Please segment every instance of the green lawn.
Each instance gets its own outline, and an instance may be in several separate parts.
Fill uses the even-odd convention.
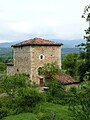
[[[55,120],[73,120],[71,116],[70,118],[70,114],[71,114],[69,110],[68,111],[68,106],[63,106],[58,104],[48,103],[43,103],[45,104],[41,104],[39,108],[37,108],[39,109],[35,111],[38,111],[33,114],[34,113],[21,113],[23,114],[9,116],[1,120],[46,120],[44,117],[45,116],[53,117],[52,116],[54,113],[55,115]],[[42,118],[43,116],[43,119]]]

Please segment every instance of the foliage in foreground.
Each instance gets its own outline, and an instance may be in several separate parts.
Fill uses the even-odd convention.
[[[70,99],[70,103],[68,104],[70,104],[69,109],[72,113],[72,115],[74,118],[74,120],[89,120],[90,118],[90,82],[86,84],[84,83],[82,86],[82,87],[81,91],[76,91],[78,92],[74,94],[73,98]]]
[[[16,115],[12,115],[2,119],[3,120],[36,120],[36,115],[32,113],[23,113]]]
[[[32,112],[38,104],[42,102],[44,99],[44,95],[41,94],[43,93],[39,92],[38,88],[34,87],[31,87],[33,86],[26,81],[29,81],[27,75],[23,74],[19,74],[17,75],[16,75],[8,77],[3,78],[0,82],[0,87],[2,87],[2,92],[5,92],[5,96],[0,97],[0,118],[2,118],[9,115],[13,114],[17,114],[25,112]]]
[[[26,119],[29,120],[62,120],[63,119],[68,120],[72,120],[72,117],[69,116],[70,112],[69,110],[68,112],[68,106],[64,106],[57,104],[55,104],[46,102],[39,105],[41,106],[38,107],[38,111],[35,113],[36,112],[32,113],[21,113],[17,115],[12,115],[2,119],[5,120],[22,120],[20,119],[24,120]]]

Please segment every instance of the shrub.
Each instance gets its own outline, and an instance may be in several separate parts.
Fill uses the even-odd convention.
[[[70,104],[69,108],[71,111],[73,115],[74,119],[75,120],[89,120],[90,118],[90,88],[85,88],[87,89],[84,89],[80,92],[76,93],[78,94],[75,94],[74,98],[70,100]]]
[[[2,107],[1,109],[0,107],[0,119],[2,119],[2,118],[7,116],[8,114],[8,109],[6,107]]]
[[[44,66],[39,68],[38,70],[38,74],[40,75],[44,75],[43,76],[51,78],[52,76],[60,72],[61,71],[58,65],[54,62],[50,63],[48,63],[44,65]]]
[[[50,113],[43,114],[41,118],[38,119],[40,120],[56,120],[55,117],[56,119],[56,114],[52,112]]]
[[[18,89],[22,87],[26,87],[26,82],[28,79],[27,75],[23,74],[17,74],[13,76],[7,76],[1,79],[0,84],[0,86],[3,91],[3,92],[7,93],[7,94],[12,96],[13,94],[14,96],[16,92],[17,94]]]
[[[7,115],[7,112],[9,116],[11,114],[16,114],[24,112],[32,112],[38,104],[44,100],[44,95],[38,90],[36,86],[35,87],[29,84],[28,84],[27,80],[28,82],[28,77],[26,75],[22,74],[17,74],[19,75],[9,76],[8,76],[2,79],[0,83],[0,87],[2,87],[4,93],[5,91],[6,95],[7,96],[3,96],[0,98],[0,102],[1,112],[2,117]],[[3,108],[5,109],[2,109]],[[7,110],[8,108],[8,111]]]
[[[66,96],[66,92],[64,88],[58,81],[54,80],[48,80],[47,84],[48,88],[47,92],[46,90],[47,101],[50,102],[58,103],[62,104],[65,103],[64,99]]]
[[[16,113],[27,112],[32,112],[36,106],[44,100],[44,98],[43,94],[39,92],[40,91],[35,88],[31,88],[27,87],[28,88],[21,88],[19,91],[18,95],[14,100],[16,106],[14,106],[15,111]]]

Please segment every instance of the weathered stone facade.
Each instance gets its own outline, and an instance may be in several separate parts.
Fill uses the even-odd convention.
[[[44,83],[44,79],[40,76],[38,74],[38,68],[43,66],[43,65],[47,63],[56,62],[60,67],[61,69],[61,49],[60,46],[62,45],[57,43],[55,46],[55,44],[53,45],[54,42],[51,42],[53,43],[49,45],[44,43],[45,44],[38,43],[40,44],[32,44],[17,46],[13,46],[13,57],[14,65],[12,66],[8,66],[7,69],[7,74],[9,75],[13,74],[12,75],[16,73],[26,73],[30,75],[30,79],[35,82],[35,83],[39,85],[40,83],[41,85],[43,81]]]

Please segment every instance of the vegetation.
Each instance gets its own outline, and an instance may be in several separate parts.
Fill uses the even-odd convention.
[[[3,120],[26,120],[24,119],[31,120],[81,120],[89,120],[90,118],[90,25],[89,27],[86,31],[85,29],[86,34],[85,39],[86,39],[86,43],[79,45],[83,47],[83,51],[80,53],[72,53],[67,55],[63,60],[63,70],[75,78],[79,78],[80,81],[85,81],[81,83],[80,87],[82,88],[78,89],[76,87],[72,87],[67,92],[62,84],[55,80],[53,76],[58,73],[61,72],[60,68],[55,64],[57,63],[50,63],[46,64],[41,68],[38,69],[38,71],[39,75],[43,75],[47,84],[48,89],[44,92],[39,89],[36,85],[31,84],[31,82],[29,79],[29,75],[23,74],[17,74],[13,76],[4,76],[0,78],[0,119]],[[7,60],[2,57],[0,57],[0,74],[5,72],[6,66],[6,61]],[[90,4],[89,6],[87,6],[84,13],[87,17],[86,18],[87,21],[90,21],[90,13],[86,14],[87,13],[89,8],[90,8]]]
[[[20,119],[24,120],[25,119],[30,120],[28,119],[36,120],[34,119],[43,120],[63,120],[61,119],[70,120],[89,120],[90,118],[90,101],[90,82],[89,82],[86,84],[85,82],[81,84],[81,89],[71,88],[67,93],[64,88],[64,87],[57,82],[53,80],[49,81],[48,85],[49,87],[49,89],[48,90],[44,92],[40,92],[38,88],[33,86],[29,83],[27,83],[28,77],[25,75],[16,75],[16,77],[14,76],[12,76],[13,83],[9,82],[8,85],[9,89],[7,90],[10,91],[11,85],[14,84],[15,86],[13,94],[10,94],[10,93],[6,91],[5,87],[3,87],[3,90],[5,90],[7,94],[1,97],[0,98],[0,119],[5,120],[9,120]],[[22,83],[21,80],[18,82],[16,79],[20,79],[17,78],[21,78],[22,79]],[[0,88],[1,86],[3,84],[0,84]],[[2,81],[1,83],[4,81],[0,80]],[[14,81],[13,79],[14,77]],[[7,80],[9,80],[8,78]],[[18,84],[19,82],[20,84]],[[7,116],[9,117],[6,117]]]
[[[0,62],[0,72],[4,72],[6,69],[6,64],[4,62]]]
[[[0,46],[0,56],[3,57],[8,57],[6,58],[11,57],[12,57],[12,48],[7,48],[9,47],[5,48],[1,48]]]
[[[48,103],[43,103],[43,105],[42,103],[38,109],[38,113],[21,113],[17,115],[13,115],[3,118],[3,120],[26,120],[24,119],[29,120],[62,120],[63,119],[68,120],[72,120],[72,118],[73,117],[69,116],[70,112],[68,109],[68,106],[63,106],[58,104]],[[53,119],[54,118],[56,119]]]
[[[62,65],[63,69],[64,69],[68,70],[66,72],[72,76],[75,77],[73,76],[77,76],[77,71],[78,67],[77,69],[78,65],[77,67],[78,64],[79,54],[75,53],[71,53],[69,54],[66,56],[65,56],[62,64],[63,66]]]
[[[87,5],[84,10],[84,12],[82,16],[82,18],[86,18],[86,22],[88,22],[89,24],[88,28],[85,30],[86,36],[85,34],[84,39],[87,41],[84,43],[80,43],[82,44],[78,45],[82,50],[84,62],[80,67],[81,69],[80,74],[80,78],[83,79],[83,76],[84,78],[86,72],[90,70],[90,9],[90,5]],[[82,71],[83,68],[83,73]],[[82,55],[82,54],[81,53],[81,55]]]
[[[54,75],[60,72],[61,71],[58,65],[57,64],[52,62],[53,63],[48,63],[44,65],[44,66],[39,68],[38,71],[39,75],[42,75],[46,77],[52,78],[53,76]]]
[[[90,81],[89,84],[88,82],[86,86],[86,84],[84,85],[83,86],[81,90],[82,91],[77,91],[77,94],[76,92],[74,96],[70,101],[70,107],[69,108],[73,114],[72,115],[74,118],[74,120],[89,120],[90,118]]]
[[[56,75],[60,70],[55,63],[49,63],[42,67],[44,68],[40,70],[43,71],[39,73],[41,73],[45,76],[47,83],[48,88],[47,91],[43,92],[40,92],[40,89],[37,87],[31,84],[28,77],[30,76],[23,74],[17,74],[13,76],[9,76],[3,77],[0,81],[0,90],[3,95],[1,94],[0,99],[0,119],[5,120],[11,119],[16,119],[17,117],[23,120],[24,119],[30,119],[47,120],[60,120],[64,119],[68,120],[72,119],[71,120],[77,119],[75,120],[83,120],[82,118],[84,118],[84,120],[86,120],[88,119],[85,119],[90,117],[89,114],[90,110],[89,108],[90,102],[89,104],[90,96],[90,84],[82,84],[82,89],[78,90],[76,88],[72,88],[66,92],[65,88],[57,81],[53,79],[53,72],[54,70]],[[85,79],[87,79],[89,74],[88,72],[85,77]],[[28,113],[28,117],[26,117],[26,116]],[[24,117],[23,114],[25,115]]]
[[[5,118],[2,120],[36,120],[36,115],[32,113],[23,113],[16,115],[12,115]]]
[[[34,110],[35,106],[39,104],[40,103],[44,100],[44,95],[43,97],[42,93],[39,92],[38,88],[33,88],[31,84],[26,81],[29,81],[27,75],[23,74],[19,74],[17,75],[16,75],[8,77],[2,78],[0,81],[0,86],[2,93],[5,93],[5,95],[0,97],[0,118],[1,118],[8,115],[21,113],[26,112],[32,112]]]

